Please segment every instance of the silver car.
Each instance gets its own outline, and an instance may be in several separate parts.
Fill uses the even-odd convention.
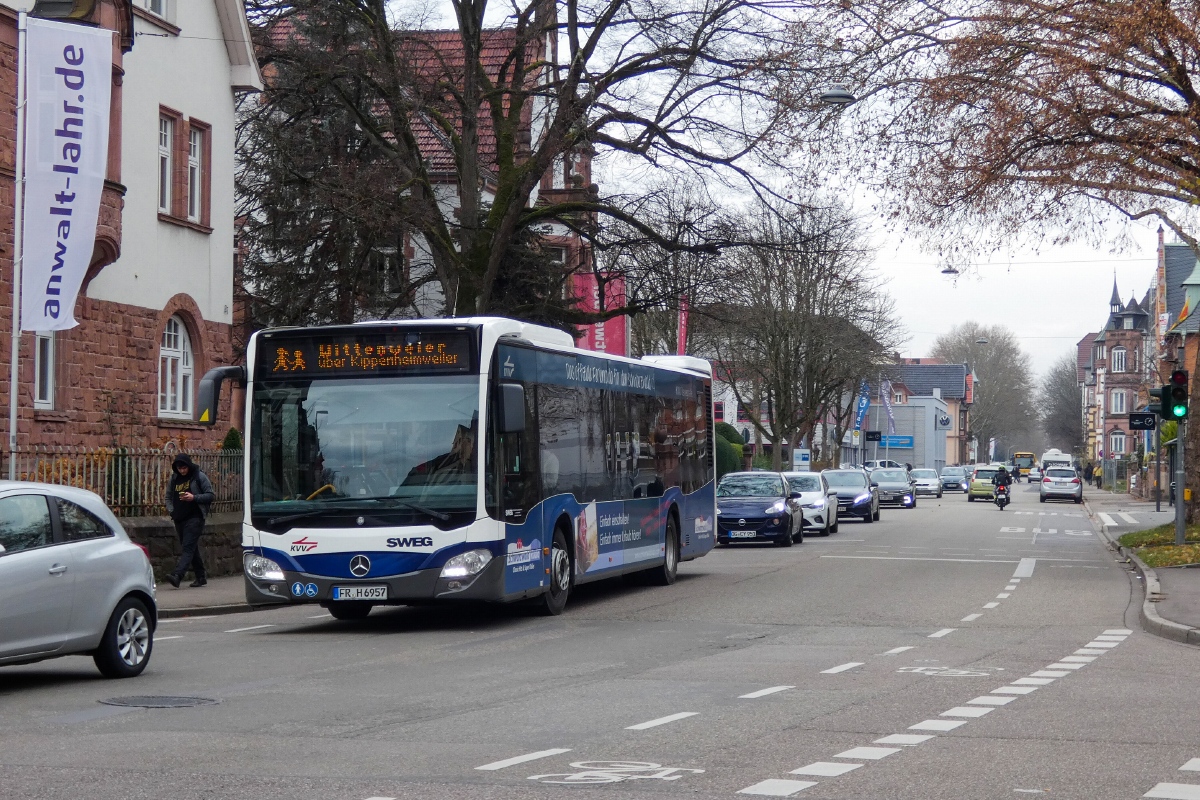
[[[823,536],[838,532],[839,525],[837,493],[828,484],[825,478],[819,473],[783,472],[791,491],[800,493],[799,499],[803,516],[803,527],[805,531],[812,530]]]
[[[145,550],[131,542],[116,517],[96,494],[71,487],[25,482],[0,481],[0,665],[24,664],[66,655],[91,655],[101,673],[110,678],[134,677],[144,670],[150,658],[157,619],[154,576]]]
[[[1077,472],[1072,468],[1051,466],[1045,469],[1040,482],[1040,502],[1045,502],[1049,498],[1071,499],[1077,504],[1082,503],[1082,481]]]
[[[943,496],[943,486],[942,481],[937,471],[933,469],[915,469],[910,472],[911,477],[917,483],[915,487],[917,494],[925,494],[932,495],[939,499]]]

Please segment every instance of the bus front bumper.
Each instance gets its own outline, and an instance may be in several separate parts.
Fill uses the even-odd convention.
[[[245,592],[248,604],[255,607],[291,604],[331,604],[343,601],[334,598],[334,588],[373,587],[386,587],[386,597],[364,601],[379,605],[400,605],[443,600],[468,601],[504,601],[505,558],[493,558],[477,575],[463,578],[441,578],[441,568],[433,568],[395,576],[374,577],[360,580],[326,577],[285,570],[282,580],[256,579],[244,573]]]

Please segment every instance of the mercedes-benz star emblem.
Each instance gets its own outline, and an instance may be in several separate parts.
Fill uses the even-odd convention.
[[[353,576],[358,577],[364,577],[369,573],[371,565],[369,560],[366,556],[360,555],[355,555],[350,562],[350,570]]]

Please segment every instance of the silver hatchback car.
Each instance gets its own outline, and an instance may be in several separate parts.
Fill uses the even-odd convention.
[[[1044,503],[1047,499],[1056,498],[1073,500],[1077,504],[1082,503],[1082,482],[1077,472],[1072,468],[1052,466],[1045,470],[1040,482],[1040,493],[1039,500]]]
[[[157,619],[154,576],[145,550],[131,542],[114,514],[96,494],[81,489],[39,483],[0,481],[0,665],[24,664],[66,655],[90,654],[102,674],[111,678],[135,677],[144,670],[150,658]]]

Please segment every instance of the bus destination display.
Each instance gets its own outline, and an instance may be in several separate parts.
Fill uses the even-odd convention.
[[[341,377],[358,375],[463,374],[473,371],[472,336],[469,331],[447,330],[396,330],[379,332],[353,330],[344,332],[316,333],[305,336],[262,337],[255,370],[259,379]]]

